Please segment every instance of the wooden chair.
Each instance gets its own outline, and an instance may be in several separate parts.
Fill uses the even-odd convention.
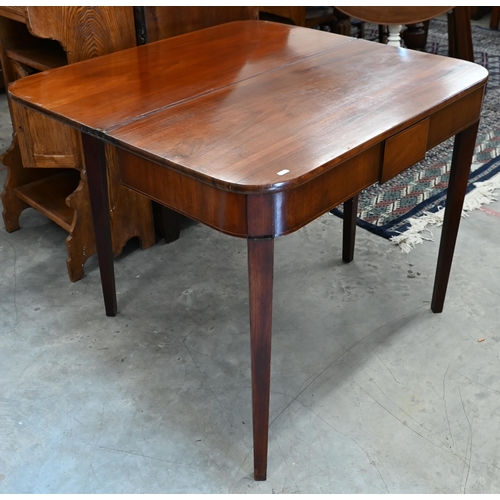
[[[469,7],[335,7],[349,16],[371,23],[381,25],[388,25],[389,29],[388,45],[400,46],[402,26],[412,24],[420,23],[448,12],[449,52],[450,56],[474,62]]]

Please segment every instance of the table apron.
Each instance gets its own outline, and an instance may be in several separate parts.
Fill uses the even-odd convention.
[[[306,183],[284,191],[267,193],[238,193],[226,191],[119,148],[118,153],[122,184],[174,210],[227,234],[239,237],[281,236],[295,231],[379,180],[382,156],[382,143],[379,143],[356,156],[326,171]],[[265,212],[272,213],[272,217],[262,217]],[[257,218],[262,221],[257,225],[253,221]]]
[[[118,147],[118,154],[122,181],[124,185],[170,208],[220,231],[238,237],[256,237],[279,236],[292,233],[376,182],[385,182],[423,158],[426,151],[463,130],[478,120],[485,87],[481,87],[398,133],[372,146],[350,159],[331,168],[325,167],[323,172],[312,179],[295,187],[276,192],[251,193],[233,192],[207,183]]]
[[[485,89],[485,85],[481,87],[448,105],[436,112],[430,115],[429,132],[427,143],[427,151],[449,138],[464,130],[479,120],[480,116]]]
[[[241,237],[246,237],[246,195],[223,190],[183,174],[172,169],[119,148],[117,148],[122,184],[144,195],[159,203],[202,223],[231,235]]]

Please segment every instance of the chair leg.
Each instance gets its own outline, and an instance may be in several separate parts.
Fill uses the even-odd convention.
[[[347,263],[351,262],[354,257],[355,235],[356,231],[357,211],[359,194],[354,196],[343,203],[343,237],[342,260]]]
[[[471,28],[470,15],[470,7],[454,7],[452,11],[448,15],[448,28],[449,50],[449,55],[452,57],[458,58],[472,62],[474,62],[474,57]]]
[[[495,5],[492,9],[490,23],[490,29],[498,29],[499,25],[500,15],[500,7],[495,7]]]
[[[180,214],[170,209],[155,202],[152,202],[154,220],[155,230],[156,234],[160,237],[163,238],[166,243],[170,243],[177,240],[180,235]]]
[[[385,44],[387,40],[387,36],[386,31],[387,31],[387,27],[388,26],[379,24],[378,27],[378,39],[379,43],[381,43]]]

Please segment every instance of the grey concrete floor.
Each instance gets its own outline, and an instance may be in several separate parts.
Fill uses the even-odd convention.
[[[440,230],[433,230],[436,242],[426,242],[407,256],[389,242],[358,228],[355,261],[348,265],[341,263],[341,221],[327,214],[296,233],[276,240],[274,317],[268,481],[253,481],[248,305],[245,241],[225,236],[196,223],[186,228],[177,242],[140,251],[132,241],[115,264],[119,311],[115,318],[105,317],[96,257],[86,262],[86,278],[71,284],[66,273],[65,232],[32,208],[21,216],[21,230],[9,234],[0,226],[0,493],[500,493],[500,262],[500,218],[479,210],[462,221],[444,313],[434,315],[429,308]],[[487,207],[500,213],[499,201]],[[1,170],[0,179],[2,186],[7,172]]]

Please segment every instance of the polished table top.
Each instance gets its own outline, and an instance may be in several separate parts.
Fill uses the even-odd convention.
[[[483,67],[435,55],[430,69],[427,54],[391,48],[365,41],[318,31],[264,22],[241,21],[135,48],[22,79],[11,87],[12,97],[22,96],[24,104],[39,108],[83,130],[94,130],[101,137],[224,190],[245,193],[279,191],[301,184],[353,156],[378,141],[384,140],[451,102],[454,98],[483,84],[487,74]]]
[[[385,181],[422,159],[428,149],[456,135],[447,202],[431,308],[436,313],[442,311],[487,77],[486,69],[468,62],[405,50],[309,29],[255,21],[242,21],[214,27],[24,78],[9,87],[14,106],[24,106],[24,112],[44,113],[81,130],[106,310],[108,316],[117,313],[109,223],[104,141],[117,145],[122,183],[154,200],[228,234],[247,238],[248,252],[254,458],[255,479],[266,479],[271,348],[274,237],[294,231],[344,201],[344,261],[349,262],[353,254],[357,194],[367,186]]]

